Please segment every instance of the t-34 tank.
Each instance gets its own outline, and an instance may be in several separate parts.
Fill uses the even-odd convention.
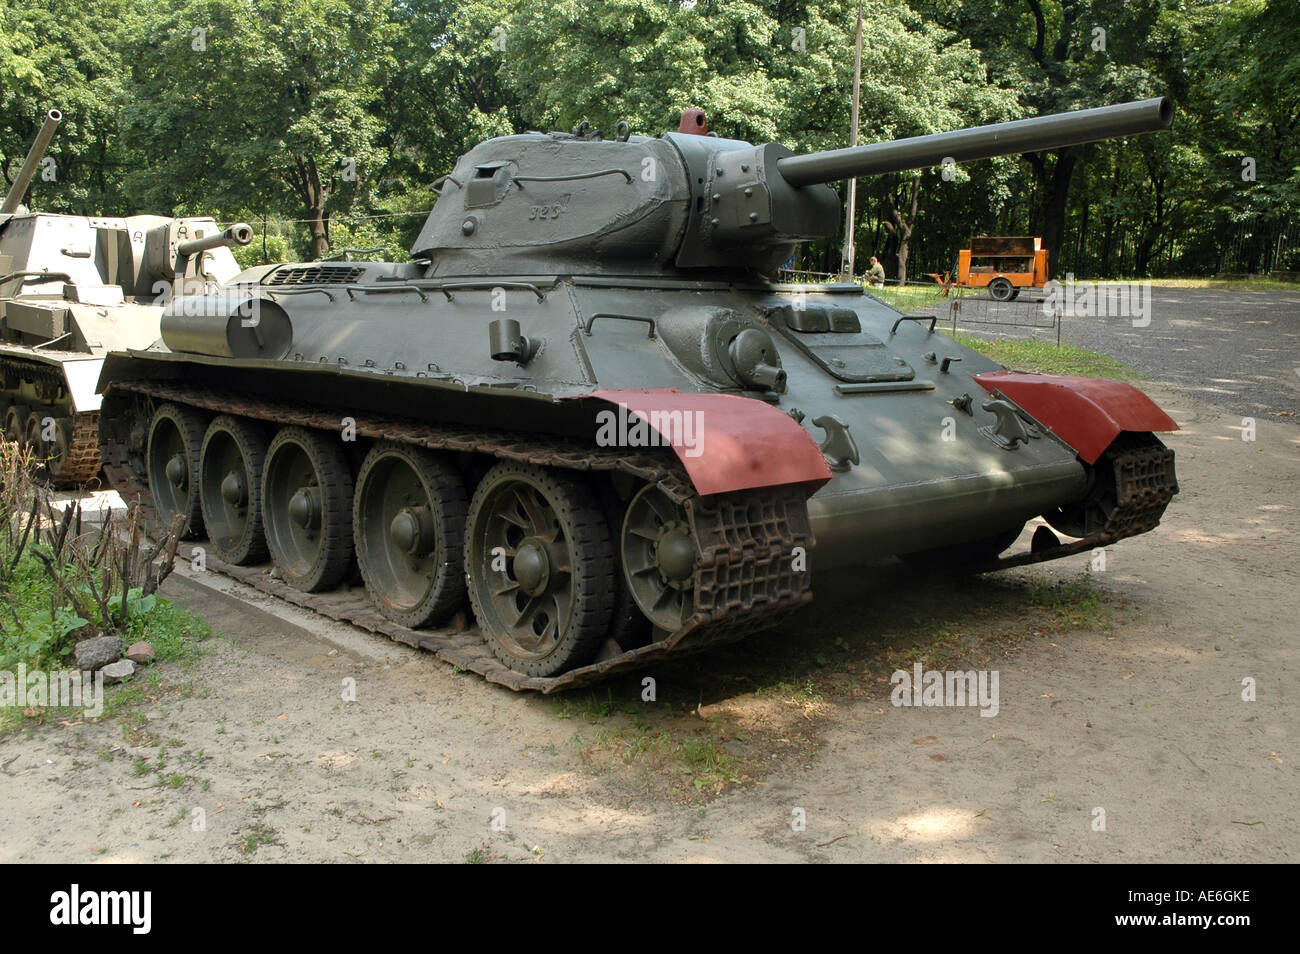
[[[513,135],[478,144],[449,173],[407,264],[341,260],[253,268],[210,295],[170,302],[162,320],[162,345],[108,356],[101,382],[104,467],[120,488],[146,496],[166,521],[183,515],[193,533],[209,536],[208,563],[308,606],[414,643],[509,686],[548,690],[768,626],[812,598],[812,568],[866,564],[894,554],[988,569],[1073,554],[1155,528],[1176,487],[1172,454],[1152,435],[1176,424],[1129,384],[1010,372],[936,332],[933,319],[907,318],[851,285],[792,286],[768,279],[799,242],[833,235],[840,220],[833,180],[1056,147],[1170,128],[1171,105],[1159,99],[809,155],[705,135],[702,115],[688,110],[681,131],[656,138],[588,132]],[[997,559],[1037,515],[1073,541],[1040,527],[1027,553]],[[479,627],[419,631],[452,620],[466,599]],[[354,565],[370,601],[353,591]]]
[[[94,477],[101,470],[97,418],[101,403],[96,387],[104,353],[111,350],[151,345],[158,337],[162,304],[179,290],[230,281],[240,269],[226,246],[247,244],[253,234],[246,224],[221,232],[211,218],[167,218],[159,216],[95,217],[29,212],[19,204],[34,176],[62,115],[51,109],[0,208],[0,408],[5,439],[29,446],[57,485],[77,485]]]

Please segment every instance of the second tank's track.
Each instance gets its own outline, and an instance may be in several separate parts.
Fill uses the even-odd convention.
[[[507,668],[497,659],[471,622],[459,628],[411,629],[381,616],[362,587],[311,594],[295,589],[272,575],[270,566],[231,566],[208,556],[205,566],[290,603],[433,653],[445,661],[515,690],[556,691],[596,682],[616,672],[639,668],[661,659],[733,641],[776,624],[812,599],[810,573],[792,567],[795,547],[812,548],[805,492],[787,487],[761,489],[701,498],[669,450],[657,454],[587,446],[573,440],[427,424],[400,418],[349,414],[362,437],[406,442],[436,450],[467,452],[568,470],[622,472],[658,486],[686,510],[700,556],[694,579],[694,608],[681,627],[670,633],[656,631],[650,643],[550,677],[529,676]],[[129,392],[158,401],[173,401],[216,413],[233,414],[268,422],[337,431],[345,413],[158,381],[137,381],[114,385],[114,393]],[[132,466],[130,448],[105,435],[103,470],[125,501],[150,509],[150,494],[137,467]]]
[[[59,416],[71,418],[73,425],[67,452],[56,473],[50,473],[51,480],[57,487],[77,487],[86,484],[97,476],[101,468],[101,458],[99,442],[98,411],[75,413],[68,407],[68,413]],[[9,357],[0,357],[0,373],[18,374],[28,379],[43,378],[52,384],[62,386],[63,382],[62,376],[55,366]]]

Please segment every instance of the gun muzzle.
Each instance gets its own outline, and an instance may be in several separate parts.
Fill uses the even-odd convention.
[[[241,247],[250,244],[253,238],[253,228],[245,223],[237,223],[222,231],[212,235],[179,243],[177,247],[177,254],[184,257],[189,257],[214,248],[223,247]]]
[[[16,211],[34,176],[46,150],[62,118],[60,111],[56,109],[50,109],[12,185],[0,207],[0,214],[8,214]]]

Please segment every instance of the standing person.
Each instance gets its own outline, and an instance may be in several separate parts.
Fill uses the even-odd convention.
[[[873,255],[870,259],[870,267],[867,274],[867,280],[877,288],[883,288],[886,277],[883,267],[879,262],[876,256]]]

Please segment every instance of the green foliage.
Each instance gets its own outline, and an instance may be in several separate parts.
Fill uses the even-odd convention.
[[[68,605],[59,605],[59,595],[45,568],[33,554],[23,554],[0,602],[0,670],[13,670],[21,661],[30,668],[57,669],[71,664],[74,643],[87,635],[97,635],[104,622],[97,617],[89,620],[79,617]],[[110,610],[116,621],[123,623],[120,634],[127,644],[139,640],[149,640],[154,647],[157,659],[164,660],[179,657],[189,642],[206,637],[207,629],[193,614],[153,594],[144,597],[138,587],[128,593],[128,615],[122,620],[120,595],[109,599]]]
[[[267,235],[235,253],[243,266],[319,256],[332,248],[385,246],[401,260],[436,198],[427,187],[473,144],[488,136],[589,123],[610,135],[623,119],[645,136],[673,129],[684,106],[700,106],[721,135],[809,150],[841,146],[848,136],[855,0],[556,0],[541,4],[515,0],[181,0],[161,5],[135,0],[0,0],[0,175],[12,178],[47,108],[66,115],[50,151],[56,176],[35,182],[31,199],[42,208],[86,214],[213,214],[224,221],[247,220]],[[1177,101],[1174,133],[962,166],[952,182],[933,171],[861,181],[858,187],[858,261],[880,253],[892,277],[908,245],[912,272],[944,270],[972,234],[1041,234],[1055,252],[1053,271],[1089,275],[1211,272],[1224,268],[1226,236],[1245,236],[1233,252],[1249,267],[1267,265],[1278,225],[1300,212],[1300,21],[1291,0],[865,0],[860,137],[866,142],[1163,94]],[[818,272],[838,269],[838,239],[805,250],[798,264]],[[1300,267],[1300,249],[1285,249],[1276,267]],[[1256,179],[1242,180],[1245,157],[1255,160]]]

